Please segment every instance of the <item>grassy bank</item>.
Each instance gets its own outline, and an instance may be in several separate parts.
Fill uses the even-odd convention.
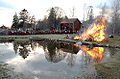
[[[29,38],[34,39],[44,38],[55,39],[65,39],[68,34],[46,34],[42,35],[10,35],[4,36],[0,36],[0,40],[10,40],[13,39],[11,40],[20,39],[31,39]],[[69,34],[70,38],[68,39],[70,39],[76,35],[72,34]]]
[[[120,62],[108,62],[110,63],[106,62],[108,63],[97,64],[95,65],[97,72],[98,76],[96,77],[99,79],[99,75],[102,79],[120,79]]]
[[[65,40],[68,41],[66,40],[70,41],[68,40],[72,41],[70,40],[77,42],[81,41],[79,40],[74,40],[73,37],[77,35],[73,34],[69,34],[69,35],[69,38],[67,38],[67,36],[68,34],[44,34],[42,35],[12,35],[4,36],[0,36],[0,40],[11,40],[15,41],[13,40],[18,41],[29,41],[30,39],[33,40],[46,39],[52,39],[61,40]],[[107,47],[112,46],[110,47],[114,46],[112,47],[119,46],[120,48],[120,36],[114,36],[114,38],[106,38],[105,42],[91,42],[89,43],[101,44],[99,45],[109,46]]]
[[[114,36],[114,38],[108,38],[107,37],[106,42],[102,42],[105,44],[109,44],[113,46],[118,45],[120,45],[120,36]]]

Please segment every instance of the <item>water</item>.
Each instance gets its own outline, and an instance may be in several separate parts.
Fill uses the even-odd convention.
[[[18,42],[4,43],[0,43],[0,62],[2,62],[6,63],[13,68],[14,69],[12,69],[15,74],[16,75],[20,74],[20,78],[21,77],[24,79],[84,79],[84,77],[82,77],[86,74],[88,75],[92,74],[95,77],[97,73],[96,74],[96,70],[94,64],[103,62],[112,61],[113,61],[112,58],[115,54],[115,50],[117,49],[101,48],[103,49],[102,54],[100,53],[95,50],[100,48],[90,48],[83,46],[76,46],[72,44],[58,43],[54,42],[40,41],[30,41],[28,42]],[[86,48],[87,50],[87,51],[91,51],[94,53],[94,51],[98,53],[99,53],[99,55],[95,54],[95,57],[91,56],[89,52],[87,54],[86,52]],[[18,79],[17,77],[16,79]]]

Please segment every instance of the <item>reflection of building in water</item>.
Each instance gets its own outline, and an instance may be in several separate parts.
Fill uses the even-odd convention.
[[[79,48],[76,47],[72,44],[70,44],[60,43],[60,49],[65,52],[69,52],[67,54],[67,59],[65,60],[69,63],[67,64],[72,67],[75,63],[76,59],[75,54],[77,54],[79,52]]]
[[[70,44],[60,43],[60,48],[62,51],[74,54],[77,54],[79,50],[79,49],[72,44]]]

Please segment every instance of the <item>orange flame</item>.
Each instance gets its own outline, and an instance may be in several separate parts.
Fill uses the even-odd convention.
[[[100,42],[104,40],[105,39],[105,35],[104,31],[106,26],[105,25],[106,18],[101,18],[101,20],[97,19],[96,18],[96,23],[92,24],[94,25],[92,26],[86,30],[83,34],[76,36],[73,38],[76,39],[83,40],[83,41],[91,38],[93,41],[99,41]]]
[[[104,48],[103,47],[99,47],[87,48],[86,46],[82,46],[75,44],[74,43],[75,46],[83,49],[88,56],[89,54],[92,58],[93,59],[98,59],[100,62],[103,57]]]

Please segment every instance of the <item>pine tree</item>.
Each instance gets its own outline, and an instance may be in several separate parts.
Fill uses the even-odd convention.
[[[17,13],[15,13],[15,15],[13,17],[13,23],[11,28],[15,28],[14,29],[18,28],[19,19],[18,18]]]
[[[29,14],[27,10],[25,9],[24,9],[18,14],[20,15],[19,20],[22,20],[20,21],[26,22],[28,20]]]
[[[26,27],[27,27],[27,23],[29,19],[29,14],[27,10],[25,9],[24,9],[18,14],[20,15],[19,18],[20,25],[19,23],[19,28]]]
[[[49,10],[48,22],[49,28],[51,27],[55,27],[53,28],[58,29],[61,21],[64,17],[65,19],[65,15],[63,9],[62,9],[58,7],[54,7]]]
[[[55,20],[56,22],[56,16],[55,9],[53,8],[51,8],[50,11],[48,18],[48,21],[49,27],[55,27],[56,25]]]
[[[29,18],[29,22],[31,26],[29,26],[35,28],[35,22],[36,24],[35,17],[34,15]]]

